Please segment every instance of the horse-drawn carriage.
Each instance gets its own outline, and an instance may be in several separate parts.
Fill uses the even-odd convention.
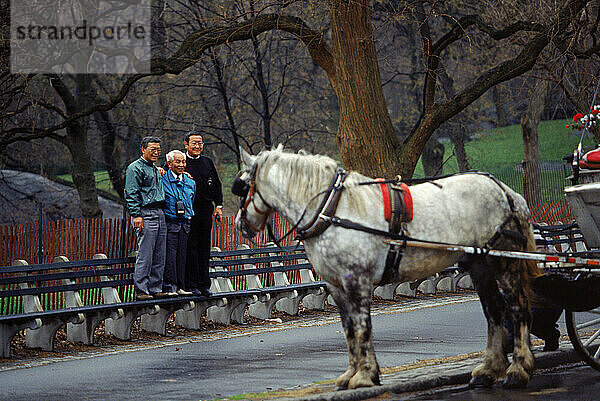
[[[564,226],[540,226],[540,234],[546,238],[553,237],[555,241],[562,242],[562,248],[558,255],[581,259],[586,263],[547,264],[546,270],[550,273],[561,275],[571,284],[569,290],[561,293],[554,289],[547,297],[558,301],[565,309],[565,318],[568,334],[573,347],[585,362],[595,369],[600,370],[600,169],[594,169],[580,157],[581,150],[577,150],[571,160],[573,174],[569,178],[572,184],[564,189],[567,201],[575,218],[575,222]],[[600,150],[588,152],[592,157],[600,155]],[[589,168],[582,170],[582,166]]]
[[[575,348],[590,365],[600,370],[600,309],[600,276],[600,251],[571,249],[552,253],[537,252],[528,206],[523,197],[489,174],[473,172],[426,180],[409,187],[393,180],[383,181],[339,169],[335,161],[325,156],[287,153],[281,147],[252,156],[241,150],[244,168],[234,182],[232,192],[241,197],[240,209],[236,216],[236,226],[249,239],[268,224],[268,218],[275,211],[291,222],[303,240],[307,254],[317,273],[324,280],[339,309],[348,347],[349,367],[335,382],[340,389],[379,385],[379,368],[373,347],[370,314],[371,294],[375,285],[425,278],[461,261],[469,273],[479,296],[488,325],[488,339],[482,363],[472,371],[471,386],[489,386],[504,377],[504,387],[521,387],[527,384],[534,367],[534,359],[529,342],[529,285],[566,308],[569,335]],[[583,209],[600,219],[600,206],[596,212],[595,195],[588,196],[588,189],[600,184],[586,183],[566,194],[585,198]],[[513,320],[514,342],[512,363],[502,349],[507,333],[503,326],[505,313]],[[571,225],[565,235],[574,235],[576,229],[583,233],[588,246],[600,248],[600,236],[587,238],[582,220],[580,228]],[[559,235],[549,228],[540,228],[540,234]],[[540,265],[546,266],[546,272],[540,270]]]

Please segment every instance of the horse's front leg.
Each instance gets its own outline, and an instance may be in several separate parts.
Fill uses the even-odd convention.
[[[353,319],[355,331],[355,338],[358,355],[358,369],[348,384],[348,388],[369,387],[376,385],[380,385],[379,368],[376,358],[372,338],[372,328],[370,312],[371,295],[369,291],[367,296],[361,296],[357,303]]]
[[[474,258],[470,261],[469,272],[475,288],[479,296],[487,322],[488,328],[487,344],[482,363],[473,370],[470,385],[478,387],[488,387],[494,384],[498,378],[503,377],[508,366],[508,361],[503,351],[503,344],[506,333],[503,324],[505,307],[505,303],[500,293],[492,270],[488,267],[483,265],[482,260],[477,260],[480,258]]]
[[[349,362],[347,370],[335,380],[335,384],[338,389],[347,389],[351,378],[354,376],[358,369],[358,352],[354,326],[349,311],[351,307],[345,293],[341,290],[331,285],[328,285],[328,291],[334,299],[341,317],[341,322],[346,338]]]
[[[348,388],[369,387],[380,384],[379,371],[379,366],[376,359],[372,338],[372,328],[370,312],[372,297],[372,284],[369,278],[369,273],[362,271],[356,271],[355,274],[349,276],[344,282],[344,292],[348,300],[348,315],[353,329],[353,333],[349,333],[348,337],[352,338],[354,342],[354,352],[357,367],[356,371],[348,383]]]

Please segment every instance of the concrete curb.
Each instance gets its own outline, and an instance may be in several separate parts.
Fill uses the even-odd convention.
[[[350,390],[336,391],[298,398],[281,398],[280,401],[302,400],[321,401],[347,401],[362,400],[376,397],[388,392],[398,394],[431,389],[444,386],[453,385],[467,384],[471,377],[471,371],[479,362],[481,358],[477,357],[455,363],[444,363],[434,366],[430,366],[404,371],[399,374],[392,374],[383,378],[384,384],[380,386]],[[536,361],[535,370],[554,367],[564,364],[580,362],[581,358],[567,341],[559,350],[552,352],[544,352],[534,351]]]

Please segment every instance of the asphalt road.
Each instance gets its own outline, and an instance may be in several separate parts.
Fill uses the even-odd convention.
[[[63,400],[74,399],[81,400],[128,399],[171,400],[213,399],[249,392],[261,392],[273,389],[292,387],[337,377],[347,366],[346,346],[340,323],[289,329],[228,339],[183,344],[76,360],[65,360],[48,365],[0,372],[0,387],[3,400],[23,400],[28,399]],[[425,359],[456,355],[482,350],[485,344],[486,326],[479,302],[470,301],[465,303],[424,308],[404,313],[381,314],[373,319],[375,349],[381,367],[397,366]]]

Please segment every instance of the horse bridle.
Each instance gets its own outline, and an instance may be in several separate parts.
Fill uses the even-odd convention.
[[[238,195],[241,199],[240,206],[240,216],[244,222],[249,228],[258,233],[264,229],[267,221],[266,218],[260,227],[255,226],[247,219],[248,209],[250,204],[259,215],[269,215],[274,209],[264,198],[258,190],[255,184],[258,168],[255,168],[251,176],[250,183],[248,183],[240,178],[240,173],[234,180],[231,191],[234,195]],[[265,210],[258,207],[255,201],[255,195],[259,196],[260,200],[267,209]]]
[[[344,187],[343,183],[348,174],[344,169],[338,169],[334,178],[329,187],[325,190],[318,193],[311,198],[299,219],[291,228],[288,232],[278,239],[274,235],[272,227],[267,218],[264,221],[261,227],[255,227],[247,218],[247,209],[251,203],[258,214],[267,215],[275,210],[264,198],[257,189],[255,184],[257,173],[257,167],[251,172],[251,178],[249,183],[241,179],[241,171],[234,180],[231,190],[234,195],[240,196],[240,217],[248,227],[257,233],[263,230],[267,226],[269,237],[279,247],[282,240],[298,229],[297,239],[301,240],[318,235],[324,231],[331,223],[331,218],[334,214],[342,191]],[[316,198],[323,194],[327,194],[324,198],[312,219],[300,229],[299,226],[307,212],[308,205]],[[267,210],[263,210],[258,207],[254,201],[254,194],[257,194],[261,201],[267,208]]]

